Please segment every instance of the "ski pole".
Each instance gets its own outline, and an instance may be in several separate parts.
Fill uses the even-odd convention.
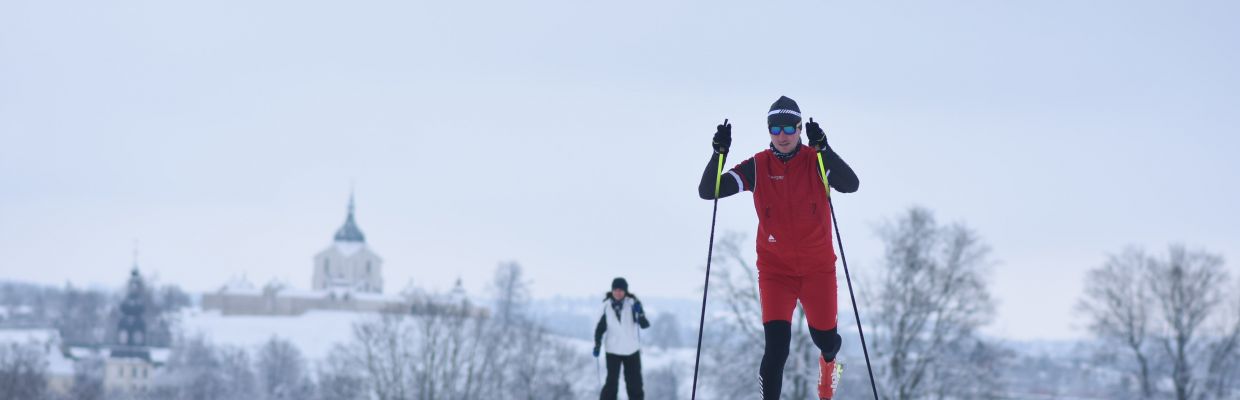
[[[696,400],[696,391],[704,326],[710,271],[713,252],[713,240],[715,231],[720,185],[723,166],[726,158],[726,153],[719,153],[718,168],[716,179],[715,192],[710,233],[710,240],[708,248],[708,255],[704,285],[703,296],[699,326],[692,387],[691,396],[691,400]],[[726,118],[723,125],[729,124]]]
[[[601,375],[601,371],[600,362],[597,356],[595,357],[596,361],[596,378],[600,387],[600,389],[603,385]]]
[[[873,393],[875,400],[878,400],[877,390],[862,326],[860,315],[851,281],[850,275],[836,217],[835,210],[831,196],[824,164],[821,152],[816,151],[821,176],[828,200],[828,204],[831,211],[831,221],[835,231],[835,235],[839,246],[840,257],[844,268],[851,301],[858,328],[860,339],[862,345]],[[811,117],[810,122],[814,122]]]

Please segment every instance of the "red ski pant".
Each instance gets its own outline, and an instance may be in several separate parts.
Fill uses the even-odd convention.
[[[791,321],[798,299],[802,304],[809,326],[814,329],[824,331],[836,328],[838,311],[836,273],[834,263],[820,263],[799,269],[804,273],[795,273],[793,268],[786,268],[782,265],[771,265],[758,259],[758,281],[762,310],[763,324],[772,321]]]

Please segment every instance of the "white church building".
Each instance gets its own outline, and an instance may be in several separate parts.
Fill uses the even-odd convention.
[[[314,257],[313,289],[317,291],[325,291],[337,289],[368,293],[381,293],[383,288],[382,271],[382,259],[369,248],[365,241],[364,235],[356,224],[354,213],[354,202],[351,195],[346,221],[335,233],[333,243]]]
[[[405,296],[384,294],[382,273],[383,259],[368,246],[363,233],[356,222],[354,198],[350,195],[347,215],[344,223],[335,233],[332,243],[314,256],[311,290],[297,290],[278,282],[271,282],[258,289],[243,279],[235,279],[214,292],[203,294],[202,305],[203,310],[218,310],[225,315],[300,315],[310,310],[343,310],[348,311],[409,312],[414,302]]]

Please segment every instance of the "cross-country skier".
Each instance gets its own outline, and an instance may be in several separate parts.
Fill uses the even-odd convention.
[[[781,392],[783,369],[788,356],[791,337],[791,320],[797,301],[801,303],[808,322],[811,338],[821,352],[818,390],[820,399],[831,399],[839,378],[835,366],[835,357],[841,346],[841,338],[837,331],[837,311],[836,258],[831,237],[830,209],[816,154],[821,154],[830,187],[848,194],[857,190],[859,181],[855,173],[828,144],[823,129],[811,119],[806,125],[808,146],[801,144],[802,121],[800,109],[793,99],[781,96],[769,109],[767,120],[771,142],[769,148],[738,164],[719,178],[718,196],[722,198],[744,191],[753,192],[754,205],[759,220],[756,239],[758,280],[766,345],[759,371],[759,382],[764,400],[778,400]],[[728,153],[731,142],[731,124],[717,126],[713,142],[714,153],[703,174],[698,192],[702,199],[715,199],[719,157]]]
[[[634,295],[628,292],[627,280],[618,277],[613,280],[611,291],[606,294],[601,305],[602,313],[595,330],[593,356],[598,358],[604,336],[606,336],[606,379],[600,395],[601,400],[617,400],[619,373],[623,365],[626,390],[629,400],[642,400],[644,396],[642,385],[640,353],[640,338],[639,329],[646,329],[651,325],[646,318],[640,300]]]

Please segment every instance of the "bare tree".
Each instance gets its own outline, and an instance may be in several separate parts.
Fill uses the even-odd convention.
[[[1122,347],[1135,364],[1134,373],[1140,395],[1145,398],[1173,396],[1179,400],[1233,397],[1236,393],[1236,377],[1240,352],[1240,298],[1231,299],[1234,303],[1229,304],[1225,295],[1229,280],[1221,256],[1204,251],[1190,250],[1182,245],[1171,245],[1165,258],[1152,256],[1132,247],[1109,259],[1106,265],[1090,272],[1082,307],[1087,313],[1093,331],[1105,350]],[[1159,387],[1158,382],[1170,382],[1171,394]]]
[[[703,394],[710,393],[712,398],[731,399],[751,398],[760,391],[757,380],[757,368],[762,355],[765,340],[761,325],[761,309],[757,283],[756,271],[744,254],[746,235],[736,232],[726,232],[719,237],[715,245],[714,262],[708,295],[708,305],[705,330],[702,346],[701,383],[698,388]]]
[[[413,365],[415,343],[410,340],[412,326],[405,323],[403,316],[386,314],[376,321],[356,324],[353,329],[354,341],[344,348],[339,348],[338,356],[359,370],[363,372],[368,387],[379,400],[412,400],[414,389],[412,385],[414,375],[411,369]]]
[[[1232,297],[1218,319],[1212,331],[1219,332],[1217,339],[1207,345],[1206,352],[1209,356],[1204,387],[1206,397],[1217,398],[1226,398],[1240,392],[1240,285],[1232,285]]]
[[[288,341],[273,336],[258,350],[256,370],[262,394],[268,399],[304,399],[310,397],[313,388],[306,375],[306,366],[305,359],[295,345]]]
[[[684,365],[674,362],[663,367],[651,370],[646,374],[645,385],[646,398],[653,400],[677,400],[681,398],[679,395],[679,388],[684,379],[681,372],[685,369]]]
[[[941,226],[937,224],[931,212],[923,208],[912,208],[904,216],[879,230],[885,245],[885,258],[876,280],[878,287],[862,298],[872,305],[873,351],[878,367],[874,370],[884,398],[899,399],[942,398],[985,398],[996,394],[974,392],[974,387],[998,387],[998,376],[985,366],[992,362],[996,352],[971,350],[993,348],[979,337],[978,329],[993,317],[994,303],[986,286],[985,278],[989,264],[989,249],[975,232],[960,224]]]
[[[46,375],[47,363],[39,345],[7,343],[9,344],[0,344],[0,400],[20,400],[41,399],[47,392],[47,384]]]
[[[1189,400],[1197,397],[1200,380],[1195,374],[1193,361],[1198,360],[1210,335],[1201,330],[1206,321],[1218,310],[1223,298],[1222,287],[1227,277],[1223,267],[1223,261],[1220,256],[1200,251],[1189,251],[1184,246],[1172,245],[1167,259],[1154,262],[1150,270],[1151,276],[1148,282],[1160,314],[1158,338],[1162,348],[1171,361],[1171,376],[1177,400]]]
[[[351,357],[345,356],[348,351],[338,347],[328,354],[327,360],[321,364],[317,374],[317,400],[358,400],[369,399],[364,371],[359,370],[353,365]]]
[[[438,312],[422,315],[415,323],[415,332],[418,336],[416,373],[420,382],[418,389],[418,399],[473,399],[479,389],[479,381],[488,363],[478,359],[489,321],[472,313],[472,306],[466,297],[457,299],[440,296]]]
[[[513,318],[522,314],[527,303],[529,295],[528,284],[525,280],[522,268],[517,262],[507,262],[499,265],[496,270],[492,285],[495,297],[495,315],[498,319],[500,324],[505,325],[511,323]]]
[[[257,395],[256,384],[248,354],[242,349],[215,346],[201,336],[181,340],[174,346],[168,362],[161,373],[157,375],[151,393],[153,398],[173,398],[195,400],[213,400],[220,399],[253,398]]]
[[[206,400],[223,398],[226,393],[225,383],[219,373],[221,365],[218,355],[213,347],[203,337],[193,337],[180,340],[171,351],[168,361],[154,383],[152,390],[154,397]]]
[[[1119,254],[1111,255],[1103,266],[1088,272],[1085,284],[1085,294],[1078,307],[1089,319],[1089,330],[1100,340],[1113,347],[1124,349],[1135,365],[1134,378],[1138,384],[1138,395],[1142,398],[1152,398],[1154,394],[1154,380],[1151,369],[1151,350],[1150,339],[1153,316],[1149,307],[1154,303],[1150,289],[1146,282],[1150,267],[1150,258],[1140,249],[1130,247]]]
[[[182,309],[191,305],[193,300],[179,286],[171,284],[159,286],[157,290],[154,281],[145,298],[149,301],[144,318],[147,322],[147,335],[146,342],[153,346],[171,346],[174,339],[173,326],[177,317],[176,313]]]
[[[761,303],[757,280],[757,268],[746,256],[746,235],[735,232],[729,232],[722,235],[716,246],[715,258],[717,263],[716,278],[711,280],[716,284],[716,296],[721,299],[727,317],[746,339],[754,341],[760,344],[765,340],[761,325]]]
[[[675,314],[666,312],[659,314],[655,319],[651,325],[649,336],[651,345],[665,349],[679,347],[683,344],[681,338],[682,333],[679,321]]]
[[[355,370],[365,392],[381,400],[460,400],[485,398],[536,399],[578,399],[585,390],[580,386],[588,366],[586,355],[560,341],[523,313],[524,295],[528,289],[514,263],[497,270],[496,287],[501,288],[498,302],[509,310],[490,316],[474,312],[466,297],[434,296],[434,305],[415,316],[390,315],[355,325],[353,341],[334,350],[331,357],[343,366],[320,375],[335,378],[339,383],[332,390],[344,390],[346,396],[352,396],[354,378],[345,371]]]
[[[113,302],[106,293],[98,290],[80,290],[67,283],[60,297],[59,308],[54,324],[65,342],[74,345],[96,345],[104,342],[104,327],[114,320],[107,320],[108,314]]]
[[[502,381],[510,383],[502,389],[509,393],[510,398],[530,400],[541,399],[557,399],[566,400],[580,397],[575,394],[577,377],[584,377],[580,372],[587,371],[588,363],[584,354],[564,344],[554,341],[543,327],[529,322],[523,322],[501,334],[507,336],[507,352],[501,357],[507,367],[504,372],[508,377]]]
[[[526,314],[529,288],[519,264],[513,262],[499,265],[493,280],[497,309],[493,319],[479,340],[484,341],[479,345],[485,358],[480,362],[492,364],[482,376],[491,391],[502,397],[517,399],[571,399],[580,397],[579,378],[589,365],[586,355],[558,341],[543,327]]]
[[[249,354],[245,349],[232,347],[221,347],[217,349],[221,362],[221,373],[225,387],[226,398],[231,399],[258,397],[259,391],[256,377],[252,366],[252,362]]]

